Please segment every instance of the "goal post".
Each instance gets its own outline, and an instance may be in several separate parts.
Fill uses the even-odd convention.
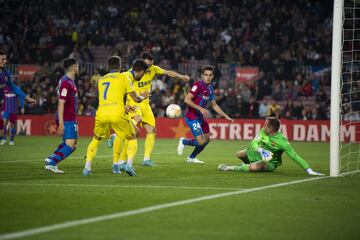
[[[341,113],[340,108],[341,86],[341,76],[342,54],[342,38],[343,14],[344,0],[334,0],[333,19],[332,49],[331,79],[331,97],[330,120],[330,176],[339,176],[340,172],[340,119]]]

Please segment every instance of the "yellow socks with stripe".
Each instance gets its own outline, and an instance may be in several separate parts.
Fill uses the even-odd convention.
[[[128,150],[129,140],[125,139],[123,145],[123,146],[119,159],[125,161],[126,161],[126,160],[128,156]]]
[[[95,158],[100,140],[97,140],[94,136],[93,138],[89,145],[88,145],[86,157],[86,163],[85,168],[89,170],[91,170],[91,163],[94,158]]]
[[[138,143],[137,139],[131,139],[133,140],[128,140],[128,146],[127,150],[128,156],[127,164],[131,166],[132,166],[133,161],[137,152],[138,147]]]
[[[119,160],[120,156],[124,143],[124,139],[120,138],[119,135],[117,135],[114,141],[113,146],[113,164],[117,164]]]
[[[146,135],[145,144],[144,161],[146,160],[150,160],[151,156],[155,143],[156,134],[154,133],[149,133]]]

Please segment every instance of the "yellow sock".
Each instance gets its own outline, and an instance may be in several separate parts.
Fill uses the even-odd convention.
[[[85,168],[89,169],[90,171],[91,167],[91,164],[96,155],[99,143],[100,143],[100,140],[95,139],[95,137],[93,137],[93,138],[89,145],[88,145],[86,157],[86,161]]]
[[[117,164],[118,163],[122,148],[123,148],[124,140],[125,139],[123,139],[117,135],[114,141],[113,146],[113,164]]]
[[[126,161],[128,154],[128,150],[129,140],[125,139],[124,141],[122,150],[120,155],[119,160],[123,160]]]
[[[128,155],[128,159],[127,163],[130,165],[132,165],[134,159],[137,152],[138,144],[137,139],[133,139],[128,141],[128,151],[127,149]]]
[[[145,149],[144,156],[144,160],[150,160],[151,155],[155,144],[155,140],[156,134],[154,133],[149,133],[146,135],[145,144]]]

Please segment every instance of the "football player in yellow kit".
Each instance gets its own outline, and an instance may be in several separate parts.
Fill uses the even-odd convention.
[[[113,56],[108,59],[108,67],[110,72],[98,80],[99,104],[95,119],[94,136],[87,149],[86,162],[83,172],[83,176],[91,175],[91,164],[96,155],[97,149],[100,142],[101,138],[107,138],[111,128],[118,135],[114,142],[113,157],[113,174],[119,174],[120,172],[119,165],[117,164],[121,150],[125,139],[133,139],[135,136],[135,130],[128,117],[126,117],[126,112],[130,109],[125,107],[125,96],[129,96],[134,102],[139,103],[149,97],[149,91],[143,91],[139,96],[135,91],[133,87],[133,83],[141,79],[148,68],[148,65],[142,60],[137,60],[130,71],[121,73],[120,72],[121,61],[119,56]],[[128,174],[132,176],[136,175],[135,170],[130,166],[126,165],[124,169]]]
[[[140,103],[136,103],[133,99],[128,96],[127,99],[127,105],[136,107],[136,112],[131,113],[131,117],[135,125],[141,124],[141,126],[146,130],[145,147],[144,158],[142,164],[144,166],[153,166],[157,165],[151,160],[151,155],[155,144],[156,132],[156,127],[155,118],[151,108],[149,98]],[[134,88],[137,94],[140,94],[145,91],[151,91],[152,83],[156,76],[161,75],[166,75],[170,77],[179,79],[187,83],[190,79],[189,76],[180,74],[174,71],[162,69],[162,68],[153,64],[154,62],[153,58],[151,54],[147,52],[142,52],[140,57],[149,67],[142,78],[138,81],[134,83]],[[122,166],[125,166],[126,160],[132,162],[136,154],[137,148],[137,139],[125,141],[123,150],[120,156],[119,164]],[[114,133],[108,141],[108,146],[111,147],[116,135]]]

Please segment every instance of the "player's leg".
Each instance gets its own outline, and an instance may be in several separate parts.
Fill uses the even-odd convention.
[[[201,145],[195,147],[193,151],[188,158],[188,162],[190,162],[203,163],[203,162],[196,158],[205,148],[210,141],[209,129],[209,125],[207,121],[205,120],[203,120],[201,124],[201,128],[203,132],[203,134],[201,137],[201,141],[198,136],[197,139],[198,143],[201,143]],[[203,139],[205,138],[205,144],[203,140]]]
[[[151,155],[153,151],[155,145],[156,133],[156,124],[154,115],[151,108],[149,104],[145,104],[147,105],[141,105],[142,121],[143,126],[146,132],[146,136],[144,146],[144,156],[142,164],[144,166],[156,166],[152,160],[151,159]]]
[[[243,161],[243,163],[248,164],[250,163],[248,158],[247,156],[246,149],[242,149],[244,150],[241,150],[237,152],[236,151],[236,155],[235,153],[236,157]]]
[[[59,145],[57,149],[46,161],[45,169],[55,173],[63,173],[63,171],[59,169],[58,168],[58,163],[59,163],[65,159],[75,151],[78,137],[78,126],[76,122],[70,121],[72,122],[64,122],[64,126],[63,143]]]
[[[106,138],[109,136],[110,130],[110,123],[104,120],[97,116],[95,119],[94,134],[93,138],[92,139],[87,148],[86,159],[85,166],[83,170],[83,176],[87,176],[91,175],[92,171],[91,165],[97,153],[97,150],[99,145],[102,138]]]
[[[17,125],[17,115],[16,113],[12,113],[11,115],[10,113],[10,138],[9,145],[14,145],[14,139],[16,134],[17,128],[16,129]]]
[[[217,167],[221,171],[228,171],[249,172],[270,172],[276,169],[276,167],[273,163],[269,162],[265,162],[261,160],[257,153],[248,149],[243,150],[236,153],[236,156],[243,160],[244,159],[245,159],[249,162],[234,166],[229,166],[225,164],[222,164]]]
[[[112,129],[115,131],[116,135],[113,148],[114,153],[113,156],[113,168],[114,170],[114,165],[118,163],[119,159],[119,156],[123,147],[123,146],[125,139],[131,140],[137,137],[133,126],[130,122],[129,120],[120,119],[115,122],[111,124]],[[124,166],[124,170],[131,176],[136,176],[136,174],[135,170],[131,165],[125,164]],[[129,141],[129,145],[130,143],[132,141]],[[119,171],[120,173],[120,168]]]
[[[1,137],[0,145],[5,145],[6,143],[7,135],[6,137],[7,133],[7,129],[8,121],[10,116],[9,112],[3,112],[2,116],[3,124],[2,139]]]

